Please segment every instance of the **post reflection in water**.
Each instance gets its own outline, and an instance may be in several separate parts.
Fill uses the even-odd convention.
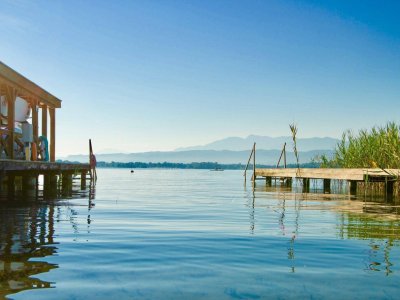
[[[338,225],[336,229],[338,237],[342,239],[369,240],[369,249],[365,252],[364,265],[364,270],[368,272],[382,271],[387,276],[391,275],[393,263],[390,258],[391,250],[400,244],[400,201],[395,199],[387,200],[383,197],[356,198],[346,194],[324,194],[322,190],[315,188],[312,193],[303,191],[296,186],[292,188],[274,183],[272,186],[258,185],[251,191],[250,228],[251,234],[255,234],[255,229],[257,211],[265,205],[277,214],[277,223],[281,236],[289,237],[287,252],[291,273],[296,271],[296,239],[303,239],[300,224],[305,224],[300,219],[302,209],[307,210],[327,209],[337,213]],[[342,185],[339,185],[341,193],[343,192]]]
[[[41,194],[35,192],[35,197],[15,197],[11,200],[2,194],[0,198],[0,299],[4,299],[8,295],[16,293],[24,290],[33,289],[52,288],[56,282],[42,281],[34,276],[58,268],[57,264],[48,263],[45,258],[57,253],[57,243],[55,236],[54,224],[60,220],[60,205],[66,205],[58,202],[57,193],[52,193],[57,198],[49,199],[45,198],[45,193]],[[87,223],[88,221],[88,231],[90,226],[90,211],[94,205],[93,201],[94,197],[94,188],[88,191],[84,191],[69,193],[71,198],[89,197]],[[73,212],[73,208],[69,208]]]

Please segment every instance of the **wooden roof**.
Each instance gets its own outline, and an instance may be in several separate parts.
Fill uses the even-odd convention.
[[[18,96],[25,98],[29,98],[34,97],[39,99],[41,103],[54,108],[61,108],[61,100],[57,98],[39,86],[22,75],[0,61],[0,80],[2,79],[6,84],[10,84],[19,90]]]

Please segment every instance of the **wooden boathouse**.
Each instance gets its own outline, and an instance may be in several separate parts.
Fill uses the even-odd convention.
[[[56,163],[56,109],[61,108],[61,100],[51,94],[0,61],[0,98],[1,102],[0,111],[0,188],[7,182],[9,192],[14,190],[14,181],[16,176],[22,176],[24,185],[32,187],[37,185],[39,175],[44,175],[44,185],[54,185],[59,176],[64,184],[69,186],[73,174],[81,174],[81,187],[85,186],[86,175],[90,173],[90,164],[76,164]]]

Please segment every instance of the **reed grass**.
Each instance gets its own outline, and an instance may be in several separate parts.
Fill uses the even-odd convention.
[[[337,144],[332,159],[324,155],[318,158],[322,168],[323,167],[354,168],[369,168],[396,169],[400,169],[400,125],[393,122],[389,122],[384,126],[375,126],[368,130],[364,129],[355,134],[351,131],[347,131],[343,133],[341,141]]]
[[[297,169],[300,170],[299,157],[297,149],[297,142],[296,137],[298,128],[297,127],[294,123],[289,125],[292,135],[293,144],[293,148],[296,159],[297,165]]]

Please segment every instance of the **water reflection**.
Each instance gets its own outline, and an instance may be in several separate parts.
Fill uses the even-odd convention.
[[[8,199],[3,193],[0,198],[0,299],[4,299],[7,295],[30,289],[35,289],[50,288],[54,286],[55,282],[44,281],[34,276],[58,268],[58,264],[53,264],[46,262],[46,257],[51,256],[57,253],[57,242],[55,238],[55,234],[54,223],[61,220],[61,205],[68,205],[63,200],[55,198],[47,199],[44,193],[36,193],[36,197],[16,197]],[[94,189],[87,191],[81,191],[70,193],[70,198],[85,197],[89,197],[87,222],[89,231],[91,221],[90,216],[90,211],[93,207]],[[67,207],[71,214],[70,222],[74,228],[74,208]]]
[[[335,213],[338,221],[336,229],[338,237],[342,239],[369,240],[369,248],[364,257],[364,269],[368,272],[384,272],[387,277],[393,273],[392,267],[391,254],[392,249],[400,245],[400,199],[387,199],[383,196],[356,197],[347,194],[340,183],[336,188],[337,194],[325,194],[323,190],[316,188],[309,192],[305,192],[297,186],[289,187],[279,184],[270,186],[261,184],[256,186],[252,191],[250,218],[251,233],[254,234],[257,221],[255,215],[260,208],[266,207],[276,213],[277,226],[282,236],[288,237],[287,256],[291,272],[296,272],[296,244],[298,237],[302,238],[302,230],[301,226],[305,226],[305,221],[300,219],[302,210],[318,212],[314,216],[322,212],[327,211]],[[319,227],[315,220],[311,220],[315,227]]]
[[[3,207],[0,211],[0,238],[1,242],[0,247],[0,296],[4,297],[5,295],[28,289],[39,288],[50,288],[52,283],[29,277],[36,274],[50,271],[52,269],[57,268],[57,265],[36,261],[29,261],[33,258],[42,258],[56,253],[56,244],[54,241],[54,217],[55,209],[54,205],[49,204],[48,206],[42,206],[32,205],[29,207]]]

